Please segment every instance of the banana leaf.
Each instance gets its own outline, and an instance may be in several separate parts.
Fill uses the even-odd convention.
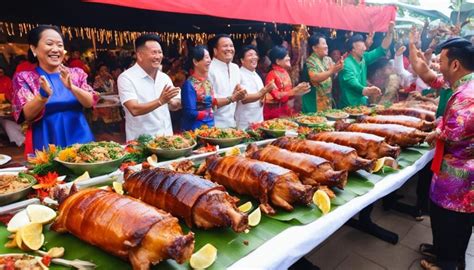
[[[229,229],[210,230],[208,231],[192,229],[195,234],[195,251],[199,250],[205,243],[212,243],[218,250],[217,259],[209,269],[222,269],[226,268],[284,230],[292,226],[310,223],[320,217],[323,213],[312,203],[308,206],[296,206],[293,212],[286,212],[277,208],[278,213],[270,217],[263,214],[260,224],[252,229],[247,233],[238,234]],[[78,239],[70,234],[61,234],[45,229],[44,231],[46,242],[44,247],[48,249],[55,246],[63,246],[66,251],[64,258],[72,260],[79,259],[93,262],[98,265],[98,269],[131,269],[130,264]],[[361,171],[350,174],[348,184],[344,190],[334,189],[336,196],[331,202],[331,211],[357,197],[370,191],[377,182],[387,175],[396,171],[387,170],[377,175]],[[399,165],[405,167],[411,165],[430,149],[422,146],[403,150],[399,159]],[[169,260],[156,265],[153,269],[189,269],[188,263],[180,265],[173,261]],[[6,243],[9,233],[4,226],[0,226],[0,243]],[[22,252],[22,250],[6,248],[1,244],[0,249],[0,254]],[[249,201],[249,197],[238,195],[242,203]],[[51,269],[69,269],[65,267],[52,265]],[[259,205],[255,200],[251,200],[255,208]],[[182,224],[183,230],[187,232],[189,228]]]
[[[224,269],[226,268],[284,230],[293,225],[262,216],[260,224],[250,229],[249,233],[242,233],[238,234],[229,229],[222,229],[207,231],[195,229],[191,230],[195,233],[195,251],[199,250],[204,244],[210,243],[216,247],[218,251],[217,259],[209,269]],[[46,250],[52,247],[64,247],[66,251],[64,258],[70,260],[79,259],[89,261],[98,265],[98,269],[131,269],[130,264],[95,247],[84,242],[70,234],[60,234],[44,229],[45,241],[44,246]],[[156,265],[153,269],[190,269],[188,263],[180,265],[173,261],[169,260]],[[5,226],[0,226],[0,243],[4,243],[8,241],[7,237],[10,233],[6,230]],[[0,247],[0,254],[13,253],[25,253],[18,249],[5,248],[2,244]],[[52,265],[51,269],[70,269],[66,267]],[[182,226],[185,232],[189,230],[184,224]]]

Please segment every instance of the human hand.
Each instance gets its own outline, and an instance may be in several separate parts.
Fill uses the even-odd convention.
[[[378,87],[374,86],[369,86],[364,88],[362,94],[365,96],[376,97],[382,95],[382,91]]]
[[[403,53],[406,51],[406,47],[405,46],[401,46],[400,49],[399,47],[395,54],[396,56],[400,56],[404,54]]]
[[[394,31],[395,26],[395,22],[394,21],[390,21],[389,24],[388,30],[387,33],[392,34]]]
[[[301,82],[294,88],[293,89],[294,95],[303,95],[310,91],[310,87],[311,87],[309,83],[307,82]]]
[[[367,48],[370,48],[372,45],[373,44],[374,32],[369,32],[366,39],[365,43]]]
[[[335,64],[331,66],[330,65],[330,70],[331,74],[334,74],[338,72],[343,69],[344,65],[344,60],[340,59],[342,60],[340,60]]]
[[[434,146],[438,135],[436,131],[433,131],[429,133],[428,134],[425,139],[425,143],[426,142],[433,148]]]
[[[273,82],[275,81],[272,81],[266,85],[265,86],[260,92],[262,96],[263,96],[268,93],[276,89],[277,89],[277,87],[275,83]]]
[[[417,44],[419,42],[420,38],[418,31],[415,26],[413,26],[410,31],[409,34],[409,43],[412,44]]]
[[[60,78],[62,82],[65,86],[67,89],[72,90],[72,85],[73,87],[71,76],[69,70],[63,65],[62,64],[59,68],[60,72]]]
[[[234,90],[231,97],[233,103],[234,102],[239,101],[245,98],[247,94],[246,90],[239,85],[237,85],[234,89]]]
[[[171,99],[172,99],[178,95],[180,91],[180,89],[179,87],[175,87],[171,85],[166,85],[168,86],[165,86],[159,98],[159,100],[162,106],[163,105],[169,103]]]
[[[41,96],[46,97],[44,98],[51,96],[53,93],[53,91],[49,83],[45,77],[44,76],[40,76],[40,92]]]

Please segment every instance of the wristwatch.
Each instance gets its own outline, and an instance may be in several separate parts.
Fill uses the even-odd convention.
[[[230,95],[229,97],[228,95],[227,100],[229,103],[229,104],[233,103],[232,97]]]

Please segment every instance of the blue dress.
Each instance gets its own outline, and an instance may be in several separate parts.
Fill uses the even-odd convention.
[[[65,147],[77,143],[85,143],[94,141],[94,137],[90,129],[83,112],[83,107],[70,90],[65,87],[60,78],[60,73],[53,73],[49,74],[39,67],[36,70],[40,76],[44,76],[48,81],[54,93],[50,97],[45,106],[45,111],[43,116],[40,121],[33,123],[33,145],[34,149],[42,150],[43,148],[47,149],[48,144],[54,144],[58,146]]]
[[[213,105],[214,97],[211,82],[207,79],[200,79],[192,75],[183,85],[181,92],[181,100],[183,111],[181,122],[181,127],[183,131],[194,130],[201,127],[203,125],[210,127],[214,127],[214,117],[212,109]]]

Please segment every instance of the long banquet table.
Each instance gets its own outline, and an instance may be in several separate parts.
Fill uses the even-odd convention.
[[[377,176],[378,179],[372,182],[376,184],[370,190],[362,195],[357,196],[346,203],[338,206],[328,214],[320,217],[313,221],[304,225],[299,225],[291,226],[281,231],[267,240],[249,253],[236,261],[227,268],[232,269],[286,269],[330,236],[353,216],[375,201],[398,189],[415,174],[423,168],[433,158],[433,150],[428,150],[424,148],[417,157],[398,171],[382,176]],[[108,175],[96,177],[87,181],[78,183],[80,188],[83,182],[87,186],[100,184],[111,179],[123,178],[122,172],[118,171]],[[74,237],[68,236],[55,236],[49,240],[57,243],[68,242],[69,246],[77,247],[78,242]],[[190,159],[198,161],[204,159],[212,153],[207,153],[187,158],[181,158],[178,160]],[[117,264],[125,267],[124,262],[117,261],[107,257],[102,263]],[[163,265],[159,264],[158,269],[181,268],[175,264],[171,265]],[[96,252],[92,246],[82,246],[81,251],[74,256],[86,251],[83,248],[90,247],[90,252]],[[258,145],[264,145],[270,143],[273,139],[257,142]],[[165,167],[173,161],[160,162],[160,167]],[[85,254],[81,254],[80,259],[89,259]],[[244,150],[247,145],[239,145],[240,150]],[[1,209],[6,207],[0,207],[0,213],[7,209]],[[3,230],[4,237],[6,237],[7,232]],[[221,269],[217,265],[213,269]],[[222,149],[218,152],[223,152],[227,149]],[[368,177],[371,174],[366,173]]]
[[[233,270],[240,269],[286,269],[329,237],[337,230],[345,224],[350,218],[375,201],[398,189],[414,175],[428,164],[433,157],[434,151],[430,150],[413,164],[395,173],[388,175],[375,184],[374,188],[364,195],[355,198],[326,215],[319,218],[313,222],[306,225],[296,226],[290,227],[274,237],[232,265],[229,269]]]

